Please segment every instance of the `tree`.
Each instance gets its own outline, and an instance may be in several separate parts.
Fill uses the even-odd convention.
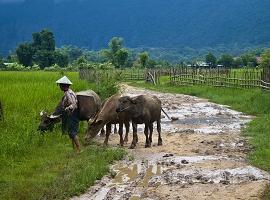
[[[264,68],[266,68],[270,69],[270,49],[266,50],[262,55],[262,58],[260,66]]]
[[[109,49],[110,49],[107,53],[107,55],[109,59],[112,63],[114,65],[117,67],[119,67],[118,60],[118,56],[122,54],[120,53],[119,55],[118,52],[122,47],[123,45],[123,39],[118,37],[114,37],[110,40],[109,45]],[[106,51],[105,52],[106,54]]]
[[[158,63],[154,60],[150,59],[149,58],[148,65],[147,64],[148,68],[155,68],[157,64]]]
[[[110,49],[102,49],[101,51],[100,49],[99,55],[100,53],[101,60],[104,62],[111,62],[112,64],[112,58],[113,60],[112,55]]]
[[[117,51],[121,49],[123,45],[123,39],[118,37],[114,37],[110,40],[109,44],[109,48],[110,48],[113,55],[114,55],[118,52]]]
[[[84,54],[84,53],[83,49],[80,48],[76,46],[70,45],[66,46],[62,46],[61,48],[57,49],[57,51],[64,55],[68,57],[68,61],[71,62],[75,61],[78,58]]]
[[[87,58],[86,60],[85,56],[81,56],[74,61],[76,64],[77,65],[81,67],[82,67],[87,64]]]
[[[45,67],[49,67],[53,65],[54,63],[55,65],[54,55],[54,51],[40,50],[39,50],[35,53],[34,58],[34,60],[36,64],[38,64],[41,69],[44,69]]]
[[[149,55],[148,52],[143,52],[139,54],[139,60],[142,67],[145,68],[147,64],[149,59]]]
[[[218,63],[222,65],[227,68],[234,66],[233,65],[233,57],[231,55],[227,54],[223,54],[219,60]]]
[[[85,55],[88,61],[95,62],[100,62],[98,63],[102,62],[102,58],[100,56],[99,52],[95,51],[90,51],[86,50],[88,51],[85,50],[83,53],[83,55]]]
[[[25,66],[32,66],[33,62],[32,64],[34,53],[35,52],[31,44],[27,43],[23,43],[21,44],[17,47],[16,52],[18,59],[19,63]]]
[[[19,62],[18,59],[16,52],[17,51],[13,52],[10,52],[6,59],[6,62],[10,63]]]
[[[110,41],[108,45],[109,47],[109,49],[106,49],[102,51],[102,55],[106,58],[107,58],[109,62],[111,62],[114,66],[119,67],[124,67],[125,64],[128,58],[129,53],[127,49],[123,48],[123,38],[113,37]]]
[[[42,70],[46,67],[53,66],[51,65],[56,64],[62,67],[67,66],[68,64],[68,59],[67,55],[62,54],[60,51],[55,51],[55,41],[53,33],[50,31],[45,29],[39,32],[33,33],[32,36],[33,42],[31,43],[23,43],[18,46],[16,50],[16,54],[18,58],[19,63],[25,66],[32,66],[33,62],[39,65]]]
[[[242,62],[244,66],[251,67],[256,67],[258,65],[257,60],[255,55],[248,53],[250,54],[245,54],[241,55]]]
[[[68,64],[68,56],[60,53],[59,51],[55,51],[53,55],[54,57],[54,63],[61,67],[66,67]]]
[[[237,68],[242,67],[243,66],[243,62],[241,58],[239,57],[238,57],[234,59],[233,66]]]
[[[5,66],[2,56],[0,56],[0,69],[3,68],[5,68]]]
[[[54,51],[55,49],[55,41],[54,36],[52,32],[46,29],[43,30],[32,34],[33,42],[32,44],[35,49],[38,50],[43,50]]]
[[[210,52],[205,56],[205,60],[207,64],[209,64],[210,67],[215,67],[216,65],[217,60],[215,56],[211,53]]]
[[[115,54],[115,61],[116,67],[124,67],[125,65],[129,54],[127,49],[122,48],[118,50]]]
[[[35,50],[34,59],[35,63],[36,63],[41,67],[39,68],[44,69],[46,67],[48,67],[56,63],[55,60],[59,61],[59,54],[56,55],[55,50],[55,41],[54,36],[52,32],[46,29],[43,30],[39,32],[36,32],[32,34],[33,41],[32,45]]]

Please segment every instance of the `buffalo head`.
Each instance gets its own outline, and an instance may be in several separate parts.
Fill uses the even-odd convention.
[[[93,119],[90,119],[88,122],[88,126],[84,140],[85,139],[87,141],[91,141],[99,132],[103,127],[103,125],[104,127],[103,120],[97,120],[97,118]]]
[[[126,112],[126,113],[130,113],[131,117],[131,118],[135,118],[141,115],[143,111],[144,105],[143,103],[144,99],[140,96],[134,97],[132,98],[128,96],[124,96],[120,98],[119,99],[119,104],[116,110],[117,113]]]
[[[41,120],[39,125],[38,128],[39,131],[44,132],[50,130],[48,131],[52,131],[54,127],[55,123],[56,123],[60,122],[61,118],[60,120],[60,115],[54,116],[56,115],[48,115],[46,112],[42,111],[41,113],[40,111]]]

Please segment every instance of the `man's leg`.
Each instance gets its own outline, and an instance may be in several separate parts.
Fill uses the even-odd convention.
[[[74,136],[73,141],[76,147],[77,152],[79,153],[81,151],[80,148],[80,144],[79,139],[77,135],[75,135],[75,138]]]
[[[76,146],[75,142],[73,138],[71,138],[71,140],[73,148],[74,150],[76,147]]]

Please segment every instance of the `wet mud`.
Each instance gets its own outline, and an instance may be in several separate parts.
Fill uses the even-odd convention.
[[[248,143],[247,138],[242,137],[241,131],[254,117],[248,116],[243,113],[232,110],[227,106],[211,103],[204,99],[185,95],[162,93],[139,89],[124,85],[123,87],[123,95],[128,95],[133,96],[141,94],[149,94],[158,96],[161,99],[164,110],[176,120],[172,121],[163,116],[162,121],[162,128],[163,146],[157,146],[157,134],[156,129],[153,134],[153,143],[151,148],[144,148],[144,136],[143,132],[144,126],[140,125],[138,129],[139,141],[135,149],[128,149],[132,138],[132,133],[129,137],[129,142],[124,146],[130,154],[123,160],[118,162],[111,166],[109,174],[98,181],[84,194],[78,197],[71,198],[75,200],[93,199],[100,200],[105,199],[109,200],[124,199],[129,199],[133,200],[142,199],[154,200],[159,199],[250,199],[259,199],[261,193],[269,182],[270,177],[268,173],[250,165],[247,160],[247,154],[253,149]],[[117,146],[119,142],[119,136],[116,134],[110,136],[109,144],[113,146]],[[97,140],[103,143],[103,138],[98,137]]]

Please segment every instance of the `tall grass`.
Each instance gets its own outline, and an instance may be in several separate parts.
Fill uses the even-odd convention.
[[[52,133],[41,135],[37,130],[40,119],[39,112],[42,110],[52,111],[63,94],[54,82],[64,74],[59,72],[0,72],[0,98],[3,105],[5,121],[0,123],[0,199],[63,199],[80,192],[84,190],[97,179],[107,172],[109,163],[115,159],[119,159],[124,155],[124,151],[120,149],[109,149],[96,146],[92,146],[84,147],[85,151],[81,154],[77,155],[73,152],[71,144],[68,137],[61,134],[58,126]],[[77,91],[96,87],[94,84],[90,85],[86,82],[78,79],[78,74],[74,72],[72,73],[64,73],[73,81],[72,90]],[[84,133],[84,124],[81,124],[79,136],[82,138]]]
[[[5,120],[1,125],[1,133],[0,138],[1,144],[0,155],[6,157],[21,155],[23,155],[36,145],[39,145],[44,138],[37,137],[37,128],[39,120],[39,112],[44,109],[48,110],[52,110],[63,94],[54,82],[62,75],[58,73],[30,72],[0,72],[0,93],[4,108]],[[86,89],[88,87],[87,83],[80,81],[76,78],[76,74],[70,73],[68,75],[74,83],[74,90]],[[0,165],[5,164],[1,162]]]

